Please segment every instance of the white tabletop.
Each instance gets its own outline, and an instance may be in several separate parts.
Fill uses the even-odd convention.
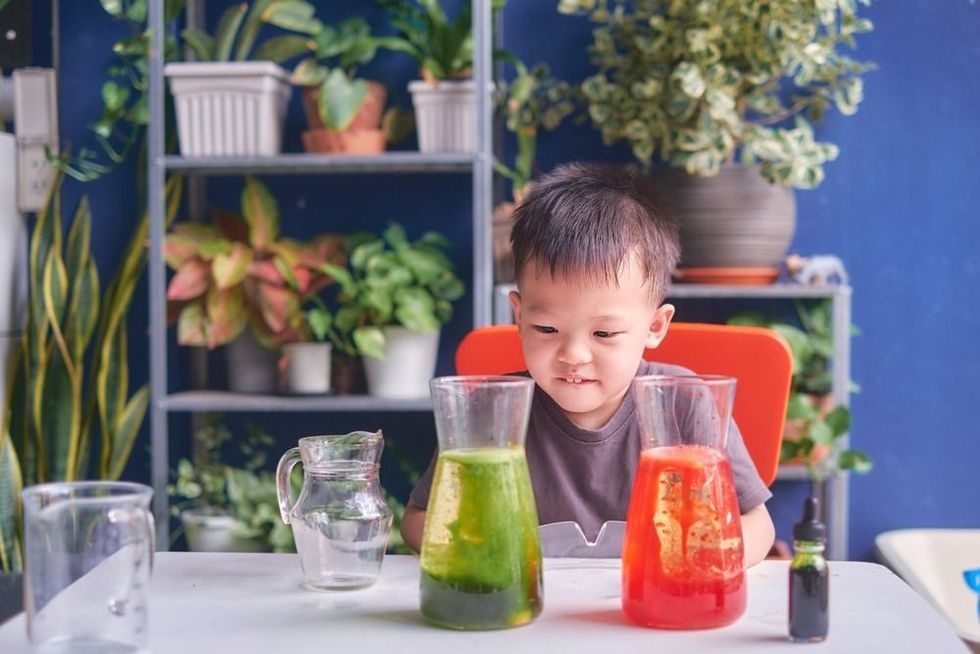
[[[455,632],[426,625],[418,611],[418,560],[411,556],[387,556],[380,581],[370,588],[353,591],[316,592],[301,588],[297,555],[242,554],[159,553],[150,592],[151,649],[154,654],[327,653],[493,652],[506,654],[559,652],[563,654],[704,652],[867,652],[962,653],[968,650],[938,613],[886,568],[870,563],[832,562],[830,637],[821,644],[799,645],[787,641],[787,562],[764,562],[749,571],[748,613],[735,624],[719,629],[689,632],[652,630],[631,625],[620,609],[620,561],[607,559],[545,559],[543,613],[533,624],[516,629],[488,632]],[[0,654],[28,652],[23,614],[0,626]]]

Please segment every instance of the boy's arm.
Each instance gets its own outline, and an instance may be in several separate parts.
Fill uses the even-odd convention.
[[[426,515],[426,511],[410,500],[406,506],[402,519],[400,532],[404,541],[415,553],[420,553],[424,524]]]
[[[741,524],[743,536],[745,563],[746,568],[753,566],[763,560],[769,552],[775,539],[775,532],[773,523],[765,504],[761,504],[741,516]]]

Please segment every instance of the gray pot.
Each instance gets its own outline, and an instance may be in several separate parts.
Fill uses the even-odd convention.
[[[263,347],[247,328],[238,338],[226,346],[226,355],[229,389],[234,392],[256,394],[272,394],[277,392],[277,366],[278,354]]]
[[[679,169],[670,169],[656,174],[656,181],[669,199],[679,222],[682,250],[681,267],[775,267],[780,265],[791,242],[795,228],[795,197],[792,190],[771,184],[761,177],[756,167],[726,164],[715,178],[692,176]]]

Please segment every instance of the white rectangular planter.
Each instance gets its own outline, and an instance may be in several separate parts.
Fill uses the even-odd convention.
[[[283,127],[291,90],[288,73],[273,62],[258,61],[254,62],[184,62],[167,64],[165,70],[175,102],[181,155],[188,157],[202,157],[276,155],[281,151]]]
[[[475,84],[474,80],[448,81],[440,81],[434,86],[423,80],[416,80],[409,83],[408,87],[412,95],[415,111],[419,145],[419,150],[424,153],[451,152],[460,152],[471,153],[476,151],[475,100]]]

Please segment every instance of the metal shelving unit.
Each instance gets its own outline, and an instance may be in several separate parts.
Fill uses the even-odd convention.
[[[165,156],[162,162],[168,171],[196,175],[225,176],[249,174],[280,175],[313,174],[450,173],[464,173],[472,170],[477,159],[475,155],[463,153],[425,154],[417,152],[392,152],[379,155],[327,155],[292,153],[271,157],[237,158],[222,157],[208,158],[189,158],[178,156]]]
[[[151,419],[151,473],[154,490],[153,510],[157,520],[157,547],[166,549],[169,541],[168,498],[166,491],[169,466],[168,414],[172,412],[240,411],[285,412],[320,411],[420,411],[432,409],[429,400],[395,401],[363,396],[292,397],[280,396],[250,396],[208,391],[170,394],[167,382],[166,272],[162,255],[165,232],[164,184],[168,173],[180,173],[193,178],[250,174],[277,175],[326,175],[335,174],[470,173],[472,189],[473,262],[472,283],[474,326],[490,324],[493,282],[491,240],[493,154],[492,150],[491,57],[492,32],[490,0],[472,0],[474,51],[473,69],[476,92],[476,153],[423,154],[418,152],[393,152],[375,156],[321,155],[290,153],[273,157],[235,158],[189,158],[166,155],[163,68],[164,0],[149,0],[149,25],[152,35],[149,74],[148,178],[150,226],[149,279]],[[204,0],[187,0],[186,11],[189,23],[200,26],[204,15]],[[202,206],[201,197],[191,195],[191,206]]]
[[[834,350],[832,394],[836,405],[848,406],[850,393],[850,363],[851,287],[839,285],[807,286],[792,284],[776,284],[765,286],[739,286],[684,284],[672,284],[668,292],[668,298],[737,299],[831,299],[832,305]],[[849,510],[848,497],[849,477],[846,471],[828,479],[822,488],[821,502],[825,509],[825,521],[829,524],[828,557],[835,559],[846,559],[848,541],[847,530]],[[494,286],[494,324],[505,324],[514,321],[507,297],[509,292],[515,288],[511,283]],[[788,481],[810,481],[807,472],[802,466],[780,466],[776,479]],[[842,437],[842,447],[848,447],[849,434]]]

